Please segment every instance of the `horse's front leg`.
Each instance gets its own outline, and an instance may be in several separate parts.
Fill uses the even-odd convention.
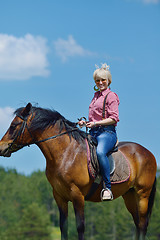
[[[68,202],[63,200],[62,198],[57,195],[58,194],[53,193],[55,199],[59,209],[60,219],[60,224],[61,236],[61,240],[68,240]]]
[[[79,194],[75,194],[73,201],[72,201],[75,213],[76,221],[77,230],[78,234],[78,240],[84,240],[85,223],[84,218],[84,197],[80,192]]]
[[[61,236],[61,240],[68,240],[68,203],[64,203],[63,207],[61,207],[63,206],[59,207],[60,219],[60,224]]]

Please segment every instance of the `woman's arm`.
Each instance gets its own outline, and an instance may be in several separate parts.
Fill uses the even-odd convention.
[[[116,123],[116,121],[110,118],[107,118],[99,121],[93,122],[88,122],[86,123],[86,127],[92,128],[93,127],[99,126],[112,125]]]

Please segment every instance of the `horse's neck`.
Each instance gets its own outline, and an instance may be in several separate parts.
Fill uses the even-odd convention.
[[[69,147],[71,143],[69,136],[67,134],[63,134],[65,135],[55,137],[55,138],[39,143],[38,146],[44,155],[47,161],[51,161],[55,163],[55,165],[57,161],[58,163],[62,160],[64,155],[66,151]],[[50,128],[45,131],[39,136],[37,136],[37,141],[40,141],[49,137],[55,136],[59,134],[59,129],[55,127],[54,128]],[[65,131],[64,129],[62,132]]]
[[[52,186],[56,185],[57,181],[59,182],[64,183],[66,178],[66,174],[72,175],[73,181],[78,181],[73,178],[81,173],[85,172],[85,173],[87,177],[88,172],[87,163],[87,156],[85,150],[84,145],[79,143],[79,142],[72,137],[70,138],[68,134],[63,134],[65,135],[59,136],[51,140],[46,141],[39,144],[39,147],[44,155],[46,159],[46,175],[48,180],[51,184]],[[41,137],[52,136],[58,134],[58,132],[48,131],[50,132],[45,133],[45,135]],[[73,173],[75,170],[78,172],[77,175]]]

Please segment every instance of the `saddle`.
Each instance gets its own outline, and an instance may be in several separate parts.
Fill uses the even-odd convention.
[[[130,175],[130,168],[129,163],[126,157],[120,150],[118,147],[118,144],[116,144],[112,151],[107,154],[109,160],[110,168],[110,177],[112,185],[114,182],[119,183],[129,180],[128,179]],[[90,135],[88,135],[88,139],[86,139],[87,152],[88,166],[89,173],[92,179],[96,180],[95,179],[100,176],[100,170],[99,163],[97,157],[96,151],[97,143],[95,139]]]
[[[97,157],[96,151],[97,143],[96,139],[90,135],[88,135],[88,143],[90,154],[90,160],[91,168],[90,168],[92,174],[91,174],[93,178],[96,178],[97,175],[100,175],[100,171],[99,164]],[[115,170],[115,162],[112,156],[112,153],[114,153],[118,151],[118,140],[116,144],[114,147],[107,155],[109,160],[110,170],[110,175],[112,175]],[[91,169],[92,167],[93,169],[92,171]]]
[[[107,154],[109,160],[110,168],[110,175],[111,185],[116,184],[122,183],[128,180],[130,176],[130,167],[129,163],[127,159],[118,147],[118,144],[116,144],[112,151]],[[94,180],[90,190],[85,198],[87,201],[93,195],[101,183],[102,186],[103,184],[102,177],[100,174],[100,169],[97,157],[96,151],[97,143],[95,139],[90,135],[89,134],[87,140],[86,138],[87,156],[88,169],[90,177]]]

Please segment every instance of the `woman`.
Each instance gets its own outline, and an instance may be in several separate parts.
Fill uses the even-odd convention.
[[[96,84],[94,88],[96,92],[93,98],[89,107],[89,122],[81,121],[79,123],[80,128],[85,124],[87,128],[91,128],[90,133],[92,136],[96,138],[98,144],[97,147],[97,155],[100,167],[100,169],[104,184],[104,187],[101,193],[101,201],[109,200],[113,200],[113,196],[111,190],[110,174],[110,170],[109,161],[107,155],[114,147],[117,141],[117,136],[115,128],[119,119],[119,114],[118,110],[119,100],[118,95],[111,91],[109,87],[112,81],[112,77],[107,64],[102,64],[101,68],[96,69],[94,72],[93,77]],[[105,105],[103,104],[105,100]],[[104,109],[106,111],[103,111],[103,107]]]

